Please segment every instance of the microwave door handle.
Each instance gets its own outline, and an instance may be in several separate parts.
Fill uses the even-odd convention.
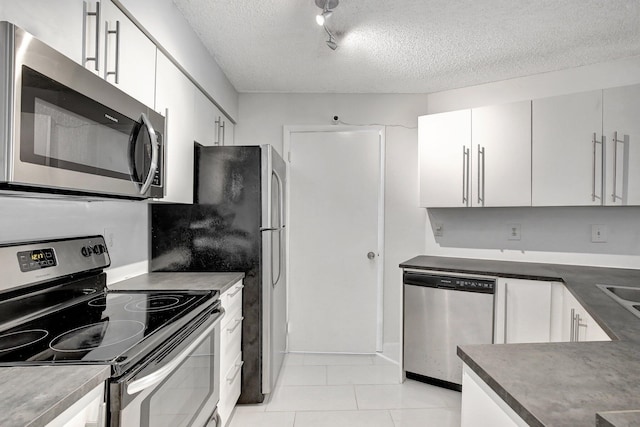
[[[194,352],[219,324],[224,316],[221,313],[214,322],[193,342],[181,353],[175,358],[168,363],[157,370],[141,378],[134,380],[127,385],[126,390],[129,395],[133,395],[148,388],[149,388],[162,381],[166,378],[174,371],[188,358],[190,354]]]
[[[153,182],[154,176],[158,166],[159,149],[157,140],[157,136],[151,123],[147,117],[143,112],[141,115],[141,123],[146,127],[149,134],[150,139],[152,148],[152,153],[151,162],[148,174],[145,181],[139,192],[142,196],[147,192]]]

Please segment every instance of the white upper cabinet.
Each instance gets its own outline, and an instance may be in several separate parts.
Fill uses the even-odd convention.
[[[218,145],[217,134],[218,127],[216,122],[217,118],[220,114],[219,111],[213,103],[198,89],[194,87],[195,93],[195,118],[196,122],[195,127],[195,141],[200,144],[207,146]]]
[[[83,19],[83,0],[30,0],[28,1],[0,1],[0,20],[8,21],[17,25],[71,59],[80,64],[82,63],[82,50],[83,42],[82,37]]]
[[[471,132],[473,145],[472,182],[474,182],[472,205],[492,207],[531,206],[531,100],[514,103],[495,105],[472,109]]]
[[[187,77],[165,56],[158,51],[157,60],[157,81],[155,110],[166,116],[165,155],[165,197],[160,201],[178,203],[193,203],[193,188],[195,125],[194,111],[195,101],[195,87]]]
[[[147,106],[153,107],[155,91],[155,75],[156,47],[153,42],[110,1],[102,0],[102,7],[103,20],[102,38],[104,42],[104,58],[102,63],[101,76]]]
[[[603,135],[606,146],[606,173],[604,201],[606,205],[640,205],[640,85],[636,85],[603,90]]]
[[[153,42],[109,0],[100,1],[87,1],[86,8],[84,42],[82,54],[84,66],[146,105],[154,106],[156,48]]]
[[[603,148],[601,136],[602,126],[602,90],[593,91],[562,96],[533,100],[532,119],[532,206],[560,206],[601,205],[603,194]]]
[[[457,111],[423,116],[419,117],[418,135],[419,141],[420,199],[420,207],[462,207],[471,206],[471,158],[472,154],[471,137],[471,110]]]

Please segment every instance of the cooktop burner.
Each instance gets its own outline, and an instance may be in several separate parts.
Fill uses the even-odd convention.
[[[11,351],[21,347],[27,346],[43,339],[48,336],[48,331],[41,329],[34,329],[4,334],[0,335],[0,352]]]
[[[88,304],[89,306],[98,307],[105,307],[109,304],[110,305],[125,304],[131,301],[134,298],[130,295],[122,294],[110,294],[106,295],[102,295],[89,301]]]
[[[178,308],[193,301],[193,297],[188,297],[181,295],[163,295],[161,296],[151,296],[145,301],[133,301],[125,306],[125,310],[133,312],[156,312]]]
[[[62,352],[75,352],[95,349],[99,347],[103,348],[119,344],[128,340],[142,338],[142,334],[145,329],[145,324],[139,321],[123,320],[113,320],[111,321],[107,320],[79,327],[55,337],[48,345],[52,350]]]

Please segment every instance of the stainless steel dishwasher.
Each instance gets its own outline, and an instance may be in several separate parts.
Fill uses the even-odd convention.
[[[471,344],[493,344],[494,298],[495,280],[489,278],[465,277],[405,269],[403,274],[404,292],[404,368],[407,378],[413,379],[456,390],[461,390],[462,374],[462,363],[457,354],[457,346]]]

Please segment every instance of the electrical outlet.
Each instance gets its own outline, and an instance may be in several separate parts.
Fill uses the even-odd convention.
[[[115,234],[113,230],[114,229],[106,228],[104,230],[103,238],[104,237],[107,248],[113,248],[115,239]]]
[[[603,243],[607,242],[607,229],[606,225],[600,224],[592,224],[591,227],[591,241],[594,243]]]
[[[435,223],[433,228],[434,236],[437,237],[442,237],[444,232],[444,225],[441,223]]]
[[[508,240],[521,240],[521,225],[519,224],[509,224],[508,227]]]

